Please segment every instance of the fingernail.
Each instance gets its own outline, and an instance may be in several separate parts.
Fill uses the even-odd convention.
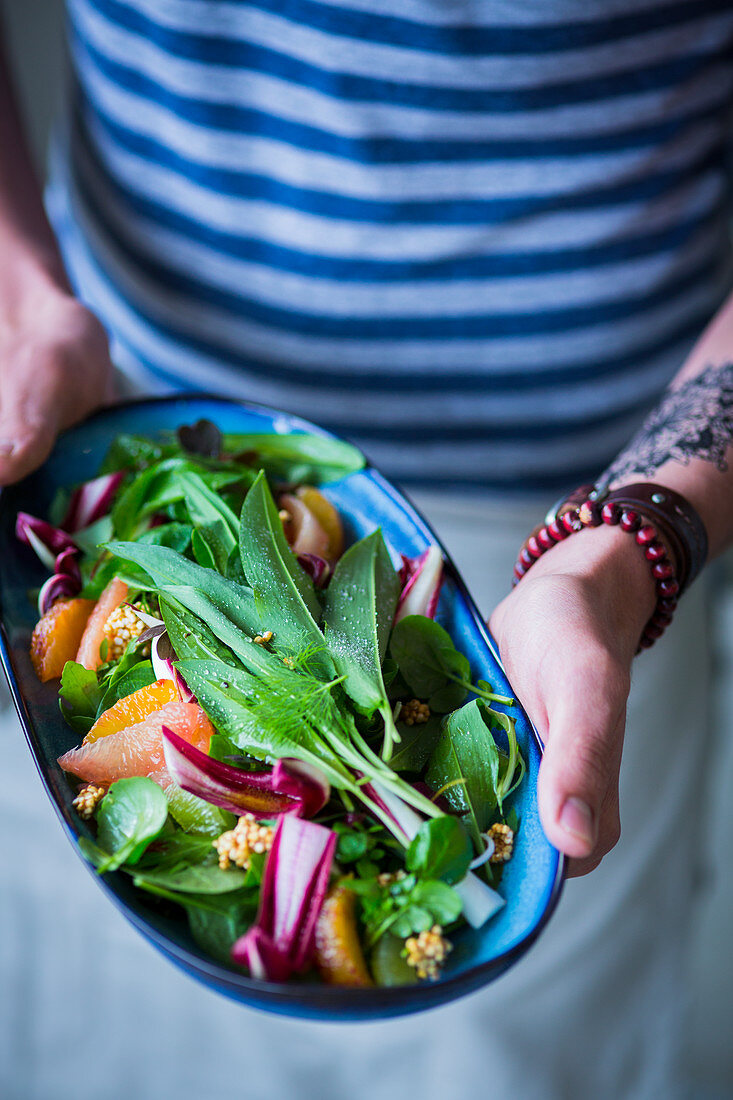
[[[578,838],[591,844],[595,841],[595,835],[593,816],[591,809],[585,802],[575,796],[571,796],[564,802],[559,818],[559,822],[565,830]]]
[[[0,440],[0,457],[10,457],[15,449],[15,445],[13,441],[7,440]]]

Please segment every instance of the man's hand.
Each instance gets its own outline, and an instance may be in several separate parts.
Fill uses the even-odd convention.
[[[543,556],[491,615],[490,626],[512,685],[546,745],[539,777],[539,810],[547,839],[571,858],[569,873],[576,876],[591,871],[617,842],[620,832],[618,784],[632,661],[643,627],[654,609],[655,595],[648,567],[631,537],[615,528],[600,527],[575,534]]]
[[[0,302],[0,486],[21,479],[42,463],[48,455],[58,433],[112,398],[113,376],[105,330],[94,315],[64,290],[41,283],[32,293],[4,296]]]

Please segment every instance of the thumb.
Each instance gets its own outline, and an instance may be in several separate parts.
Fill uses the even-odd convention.
[[[6,485],[23,478],[44,461],[50,452],[59,429],[59,395],[53,382],[55,371],[46,364],[35,362],[32,371],[8,370],[4,372],[0,388],[0,485]]]
[[[572,675],[556,678],[563,688],[547,698],[546,709],[547,721],[546,744],[538,782],[538,797],[541,820],[548,839],[565,854],[576,859],[599,858],[615,845],[619,832],[617,789],[625,722],[625,711],[628,694],[628,676],[610,659],[575,667]]]

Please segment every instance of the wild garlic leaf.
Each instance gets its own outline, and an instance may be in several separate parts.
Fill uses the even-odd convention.
[[[174,590],[197,592],[203,597],[208,608],[213,607],[239,629],[251,637],[259,632],[262,626],[251,589],[226,579],[214,570],[207,569],[189,560],[167,547],[143,545],[138,542],[111,542],[107,547],[116,557],[132,562],[146,571],[151,578],[156,591]],[[182,598],[181,603],[190,606]]]
[[[220,495],[209,488],[201,477],[191,471],[185,471],[178,476],[185,493],[185,501],[194,531],[193,551],[199,564],[212,568],[225,575],[229,558],[238,545],[239,519]],[[207,550],[211,565],[206,559]]]
[[[260,614],[262,629],[274,631],[273,648],[282,656],[294,656],[307,650],[312,653],[311,669],[325,681],[333,678],[334,668],[317,621],[320,617],[320,605],[312,581],[299,564],[287,542],[275,504],[263,473],[261,473],[248,493],[242,509],[240,531],[240,549],[244,574],[253,591],[255,604]]]
[[[247,456],[249,462],[265,468],[271,476],[293,483],[310,482],[318,484],[337,480],[363,468],[365,461],[363,456],[355,447],[340,440],[304,433],[238,433],[227,433],[224,437],[224,446],[227,453]]]
[[[473,700],[445,718],[441,735],[430,762],[426,777],[431,788],[436,791],[451,783],[443,795],[455,811],[465,815],[470,834],[479,851],[483,848],[480,835],[488,826],[495,815],[499,799],[500,752],[483,714],[483,707],[477,700]]]
[[[150,779],[139,777],[121,779],[112,783],[97,812],[98,844],[107,857],[96,867],[100,874],[115,870],[124,863],[135,864],[140,858],[150,842],[156,838],[165,824],[168,814],[168,804],[162,789]]]
[[[184,659],[213,659],[235,664],[237,660],[231,650],[214,633],[206,622],[187,608],[173,596],[172,590],[160,593],[160,613],[177,657]]]
[[[322,732],[334,726],[333,705],[326,686],[311,678],[289,670],[282,665],[261,679],[245,669],[236,669],[218,662],[187,660],[178,663],[181,673],[218,730],[231,740],[239,749],[259,759],[274,759],[291,756],[319,766],[335,786],[353,788],[354,782],[339,756],[324,737]]]
[[[162,511],[185,498],[185,489],[181,481],[181,474],[192,471],[200,474],[212,489],[220,489],[242,479],[242,471],[236,468],[215,470],[208,470],[185,458],[171,457],[154,464],[138,474],[117,498],[111,512],[114,530],[118,539],[128,539],[134,536],[144,518],[156,512]]]
[[[378,530],[350,547],[339,561],[327,590],[324,615],[326,641],[338,673],[344,677],[343,688],[361,711],[370,716],[378,709],[390,709],[382,673],[382,665],[400,591],[400,582],[379,529]]]

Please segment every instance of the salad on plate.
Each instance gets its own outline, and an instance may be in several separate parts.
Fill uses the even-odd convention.
[[[123,872],[158,905],[174,907],[208,956],[267,982],[312,981],[355,987],[400,985],[438,979],[461,926],[481,927],[505,904],[499,886],[519,825],[510,800],[525,771],[506,697],[497,695],[485,680],[473,682],[469,663],[437,620],[444,560],[436,544],[414,559],[386,544],[380,529],[354,542],[328,495],[328,484],[362,468],[363,456],[345,442],[310,434],[224,434],[209,420],[156,436],[117,435],[96,477],[57,496],[47,520],[18,512],[16,533],[50,571],[37,596],[40,617],[31,640],[31,661],[40,681],[59,680],[59,707],[80,743],[59,757],[59,764],[77,789],[74,810],[96,830],[78,843],[99,874]]]

